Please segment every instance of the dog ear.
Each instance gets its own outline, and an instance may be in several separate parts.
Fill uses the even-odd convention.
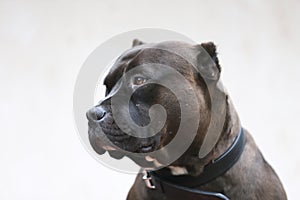
[[[200,45],[196,45],[198,50],[197,60],[198,68],[202,77],[206,79],[213,80],[215,81],[219,79],[220,75],[221,69],[217,55],[216,47],[214,43],[212,42],[209,42],[205,43],[201,43]]]
[[[132,43],[132,47],[133,47],[144,44],[145,43],[137,39],[134,39]]]

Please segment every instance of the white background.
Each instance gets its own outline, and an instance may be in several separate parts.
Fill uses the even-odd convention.
[[[170,29],[184,34],[198,42],[213,41],[218,45],[219,57],[223,69],[222,78],[230,93],[244,125],[252,134],[265,157],[278,173],[282,181],[290,199],[298,199],[300,172],[299,142],[300,104],[299,86],[300,70],[299,61],[300,25],[299,1],[222,1],[157,1],[64,1],[1,1],[0,3],[0,117],[1,128],[0,149],[0,199],[19,200],[55,200],[66,199],[81,200],[124,199],[134,179],[134,175],[122,174],[102,166],[89,155],[81,143],[75,129],[72,113],[72,94],[76,76],[82,64],[89,54],[101,43],[116,34],[137,28],[152,27]]]

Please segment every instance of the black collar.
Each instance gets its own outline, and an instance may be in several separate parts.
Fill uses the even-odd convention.
[[[228,170],[237,162],[241,155],[243,151],[245,144],[245,138],[243,128],[241,128],[238,135],[231,146],[221,156],[214,160],[209,164],[205,166],[204,171],[200,175],[195,177],[187,175],[171,176],[163,176],[158,174],[154,171],[148,171],[143,177],[148,188],[154,189],[158,189],[171,199],[183,199],[181,198],[190,199],[196,198],[207,199],[228,199],[224,194],[218,193],[202,191],[194,188],[205,184],[224,174]],[[179,197],[182,196],[182,198]]]

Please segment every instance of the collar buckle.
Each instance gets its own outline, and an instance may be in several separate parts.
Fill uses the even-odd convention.
[[[156,189],[155,185],[154,184],[151,176],[149,172],[145,170],[143,172],[142,180],[143,179],[147,188],[152,189]]]

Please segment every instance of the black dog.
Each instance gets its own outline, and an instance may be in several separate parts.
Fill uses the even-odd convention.
[[[145,169],[144,174],[139,174],[127,197],[128,200],[173,199],[230,199],[237,200],[252,199],[270,200],[279,199],[283,200],[287,198],[280,181],[276,174],[263,157],[248,131],[242,128],[237,114],[230,100],[219,79],[221,70],[218,59],[215,46],[212,42],[199,45],[192,45],[181,42],[165,42],[154,44],[146,44],[134,39],[133,47],[120,56],[111,69],[104,82],[106,86],[106,98],[86,113],[89,120],[89,136],[90,142],[95,151],[102,155],[107,150],[112,157],[120,158],[124,156],[132,157],[126,152],[139,153],[149,153],[162,148],[171,142],[175,137],[181,122],[181,114],[180,103],[176,94],[164,86],[157,84],[147,84],[150,76],[157,81],[168,80],[175,88],[179,89],[186,100],[191,97],[185,93],[191,88],[181,89],[182,83],[162,73],[164,65],[170,66],[184,77],[195,92],[195,99],[190,99],[194,110],[190,114],[190,119],[194,119],[196,113],[200,114],[196,135],[189,147],[179,158],[166,166],[163,158],[146,156],[140,159],[131,158]],[[137,125],[144,127],[152,121],[149,112],[151,106],[157,104],[162,105],[165,109],[167,117],[162,129],[157,134],[142,138],[127,134],[133,130],[129,128],[127,132],[121,130],[115,121],[112,110],[112,97],[119,93],[121,86],[129,93],[133,92],[128,104],[130,117]],[[199,150],[204,141],[210,123],[222,126],[218,140],[210,152],[204,158],[199,158]],[[144,68],[136,73],[128,73],[132,68],[151,63],[161,64],[161,68]],[[216,106],[220,116],[224,115],[224,121],[212,117],[212,106]],[[216,105],[212,105],[212,99],[219,96],[225,96],[224,100],[218,100]],[[101,129],[108,139],[108,143],[101,140],[100,134]],[[165,166],[157,171],[151,171],[151,166]],[[125,118],[124,113],[121,106],[118,115]],[[174,152],[166,151],[164,156],[167,157]],[[195,64],[188,62],[186,57],[193,59]],[[203,55],[203,49],[205,50],[204,54],[208,54],[210,61]],[[187,139],[190,133],[186,132]]]

